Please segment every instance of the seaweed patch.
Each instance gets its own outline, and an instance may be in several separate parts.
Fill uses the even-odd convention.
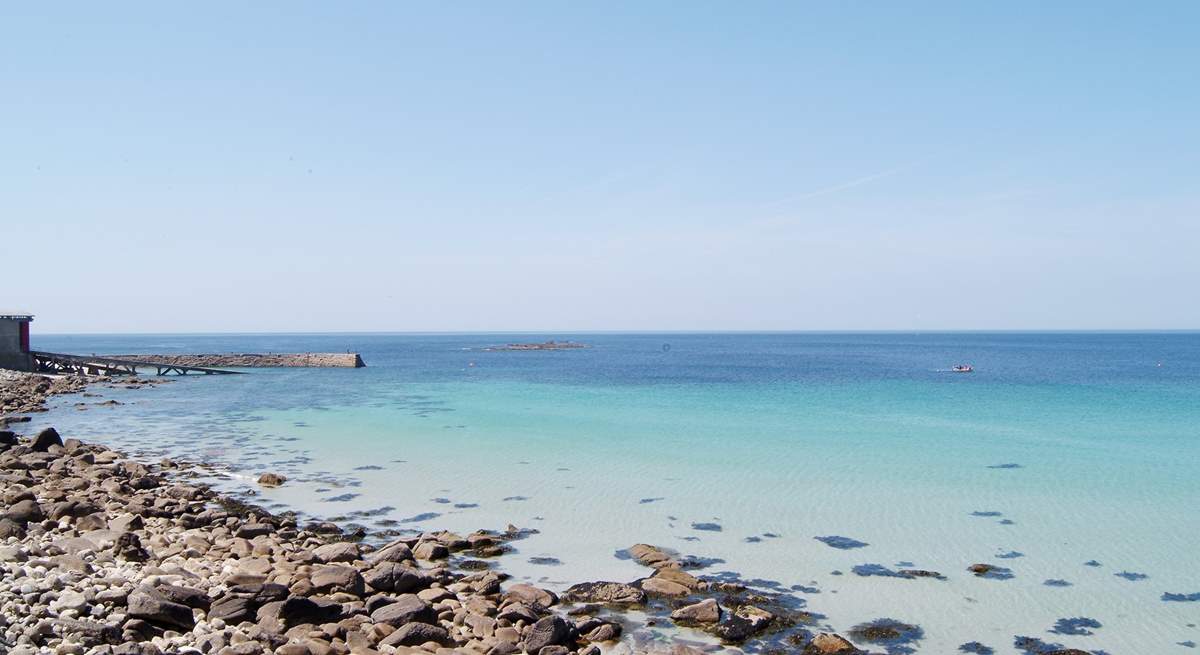
[[[1050,633],[1066,635],[1076,635],[1085,636],[1094,634],[1094,630],[1102,627],[1101,623],[1095,619],[1084,617],[1076,617],[1059,619],[1050,630]]]
[[[869,546],[869,544],[852,538],[835,535],[829,536],[820,536],[813,538],[829,546],[837,549],[846,550],[861,548]]]

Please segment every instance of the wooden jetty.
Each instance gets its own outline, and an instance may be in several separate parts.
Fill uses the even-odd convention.
[[[160,363],[122,358],[76,355],[35,351],[31,351],[36,372],[59,374],[103,375],[136,375],[139,368],[154,369],[158,376],[173,374],[179,375],[198,374],[239,374],[243,372],[207,367],[186,365],[171,363]]]

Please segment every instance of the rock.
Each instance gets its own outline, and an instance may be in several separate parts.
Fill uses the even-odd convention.
[[[449,549],[444,545],[435,541],[424,541],[417,544],[416,548],[411,551],[415,559],[426,560],[446,559],[449,555]]]
[[[51,446],[62,446],[63,442],[57,431],[51,426],[40,431],[33,439],[30,446],[33,451],[40,452],[47,452]]]
[[[114,543],[113,550],[118,557],[128,561],[143,562],[150,558],[150,554],[148,550],[143,547],[139,536],[133,532],[126,532],[120,534]]]
[[[328,565],[316,568],[311,577],[312,586],[318,591],[327,593],[344,592],[359,596],[364,592],[364,580],[357,570],[349,566],[337,565]]]
[[[282,485],[287,479],[285,476],[273,473],[264,473],[257,480],[258,484],[269,487],[277,487]]]
[[[414,560],[414,556],[407,543],[401,541],[397,541],[389,544],[369,555],[365,558],[367,563],[372,566],[383,562],[401,562],[407,560]]]
[[[984,563],[976,563],[968,567],[968,571],[979,577],[985,576],[997,569],[995,565]]]
[[[169,600],[192,608],[202,609],[207,611],[211,605],[211,600],[203,591],[189,587],[163,584],[156,587],[156,590]]]
[[[179,603],[172,602],[155,590],[143,587],[131,593],[128,599],[128,616],[144,619],[153,623],[158,623],[190,630],[194,627],[195,623],[191,608]]]
[[[137,531],[143,529],[145,526],[143,518],[139,515],[135,514],[125,514],[109,520],[108,525],[109,529],[119,533]]]
[[[274,526],[264,523],[245,523],[236,530],[235,536],[246,539],[254,539],[255,537],[269,535],[275,530]]]
[[[445,643],[449,641],[449,634],[443,627],[423,623],[408,623],[392,633],[380,642],[380,646],[415,646],[429,642]]]
[[[647,544],[636,544],[628,549],[629,554],[633,559],[641,564],[655,568],[659,568],[678,567],[679,565],[675,558],[660,548]]]
[[[434,624],[437,620],[437,613],[426,603],[413,594],[405,594],[398,597],[396,601],[383,606],[372,612],[370,616],[375,623],[385,623],[397,628],[409,623],[416,622]]]
[[[0,517],[0,539],[6,539],[12,537],[16,537],[20,538],[25,536],[26,531],[22,524],[15,521],[5,516]]]
[[[616,641],[622,633],[622,629],[620,625],[612,622],[605,622],[600,625],[595,627],[586,633],[584,637],[587,641],[594,642]]]
[[[9,507],[4,516],[11,521],[20,525],[26,525],[31,522],[39,522],[45,519],[45,515],[39,504],[33,500],[26,499],[15,503]]]
[[[338,542],[321,546],[313,550],[313,555],[317,561],[324,563],[353,562],[359,558],[359,545],[349,542]]]
[[[811,641],[803,651],[805,655],[853,655],[860,652],[853,644],[839,635],[831,633],[818,633]]]
[[[628,584],[613,582],[600,581],[580,583],[570,587],[563,593],[563,600],[571,602],[612,604],[617,605],[642,604],[646,602],[646,594],[643,590]]]
[[[531,626],[529,632],[525,637],[525,643],[524,652],[529,653],[537,653],[543,648],[550,645],[563,644],[571,633],[572,626],[564,619],[557,615],[550,615],[540,619]]]
[[[284,624],[285,629],[304,624],[319,625],[334,619],[341,613],[341,606],[335,603],[321,604],[311,599],[297,596],[292,596],[281,602],[277,616]]]
[[[654,574],[653,578],[665,580],[679,584],[687,588],[693,592],[706,588],[707,584],[694,576],[682,570],[673,568],[664,568],[659,570]]]
[[[559,645],[550,645],[544,647],[538,651],[537,655],[566,655],[571,652],[570,649],[565,646]]]
[[[524,621],[528,623],[536,622],[539,618],[538,614],[534,610],[522,603],[518,602],[512,602],[503,607],[497,615],[497,618],[502,619],[514,624],[520,621]]]
[[[683,585],[666,579],[654,577],[641,580],[641,586],[644,591],[650,594],[658,596],[675,597],[681,597],[689,595],[691,591]]]
[[[207,615],[209,620],[219,619],[231,625],[235,625],[243,621],[254,619],[258,605],[250,597],[226,595],[213,602]]]
[[[685,624],[694,623],[715,623],[720,620],[722,611],[717,601],[711,597],[701,601],[678,609],[671,613],[671,619],[677,622]]]
[[[741,642],[765,629],[774,618],[773,614],[759,608],[748,605],[742,605],[731,614],[727,616],[725,621],[717,625],[714,632],[724,640],[732,642]]]
[[[531,606],[539,606],[543,608],[548,608],[558,603],[558,598],[553,592],[523,583],[518,583],[510,586],[505,597],[511,598]]]
[[[410,566],[406,566],[393,562],[383,562],[363,574],[364,582],[373,589],[386,592],[407,593],[424,589],[430,586],[435,580],[427,574]]]
[[[79,620],[60,617],[54,621],[59,633],[65,636],[70,635],[78,635],[82,640],[94,643],[104,643],[115,644],[120,642],[121,636],[121,630],[118,626],[87,620]]]

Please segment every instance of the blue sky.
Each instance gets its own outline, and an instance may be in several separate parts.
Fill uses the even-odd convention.
[[[0,12],[0,224],[9,281],[0,293],[0,308],[32,311],[42,332],[172,331],[1200,328],[1200,46],[1195,39],[1200,3],[1018,3],[129,3],[6,3]]]

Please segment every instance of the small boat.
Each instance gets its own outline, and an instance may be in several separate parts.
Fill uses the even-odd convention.
[[[954,366],[951,370],[957,373],[968,373],[973,372],[973,367],[967,363],[963,365],[958,365]]]

